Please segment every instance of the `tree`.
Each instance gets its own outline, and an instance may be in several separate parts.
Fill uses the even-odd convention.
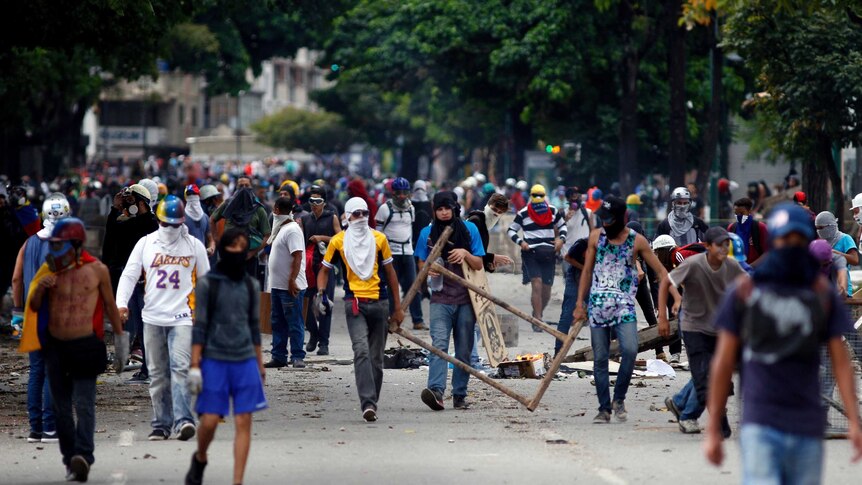
[[[344,124],[340,115],[326,112],[313,112],[290,107],[261,119],[252,125],[252,130],[257,133],[259,141],[273,147],[284,148],[290,150],[303,150],[313,153],[332,153],[346,150],[350,145],[359,141],[354,131],[350,129]]]
[[[824,210],[828,205],[828,186],[817,174],[826,174],[830,183],[837,217],[843,221],[843,190],[833,150],[858,142],[862,127],[859,115],[862,110],[862,29],[844,8],[818,4],[810,10],[778,9],[779,1],[753,0],[739,5],[728,17],[726,29],[726,44],[738,51],[755,73],[761,93],[754,98],[751,104],[764,115],[761,119],[770,144],[775,151],[803,162],[803,181],[815,210]]]

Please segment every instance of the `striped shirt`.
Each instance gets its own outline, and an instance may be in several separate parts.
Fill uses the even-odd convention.
[[[567,236],[567,228],[566,223],[561,214],[555,206],[548,207],[552,214],[552,222],[545,226],[541,226],[530,218],[527,206],[520,210],[516,215],[514,220],[508,230],[508,235],[514,243],[520,245],[521,242],[526,242],[532,248],[544,245],[553,247],[555,238],[555,228],[557,229],[561,240],[565,241]],[[519,231],[523,231],[523,240],[519,236]]]

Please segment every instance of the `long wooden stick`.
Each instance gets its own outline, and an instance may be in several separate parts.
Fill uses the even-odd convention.
[[[419,272],[416,278],[408,291],[402,300],[402,311],[407,313],[410,305],[422,287],[431,268],[431,264],[425,264]],[[444,247],[453,231],[452,227],[446,227],[437,242],[432,248],[425,262],[435,262],[442,252]],[[395,331],[396,326],[390,323],[390,331]]]
[[[449,270],[435,263],[431,265],[433,270],[450,279],[454,280],[478,294],[519,317],[549,333],[561,341],[566,341],[567,335],[549,326],[544,322],[526,313],[504,301],[499,298],[492,295],[481,288]]]
[[[454,365],[497,390],[521,403],[529,408],[531,400],[519,394],[466,364],[420,339],[405,329],[398,327],[393,332],[429,351],[438,357]]]
[[[537,391],[527,408],[531,412],[537,408],[543,396],[560,367],[564,358],[575,341],[584,324],[585,320],[580,320],[571,328],[567,337],[563,342],[561,349],[553,360],[551,365],[541,382]]]

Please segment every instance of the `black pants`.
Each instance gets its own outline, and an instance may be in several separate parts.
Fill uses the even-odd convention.
[[[707,393],[709,377],[710,364],[714,355],[717,343],[717,337],[708,335],[698,332],[683,331],[683,336],[689,361],[691,375],[699,403],[705,407],[707,402]]]
[[[651,294],[646,281],[644,279],[638,286],[636,296],[636,300],[643,312],[649,326],[655,326],[658,324]],[[666,340],[670,345],[670,354],[681,353],[682,344],[678,333],[667,338]],[[663,345],[658,345],[655,349],[656,355],[663,353]]]

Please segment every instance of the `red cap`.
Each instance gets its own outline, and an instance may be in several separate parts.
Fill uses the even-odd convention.
[[[796,191],[793,197],[793,201],[797,203],[806,203],[807,201],[807,195],[802,191]]]
[[[717,185],[719,192],[728,192],[730,187],[730,185],[729,180],[725,178],[722,178],[718,180],[718,184]]]

